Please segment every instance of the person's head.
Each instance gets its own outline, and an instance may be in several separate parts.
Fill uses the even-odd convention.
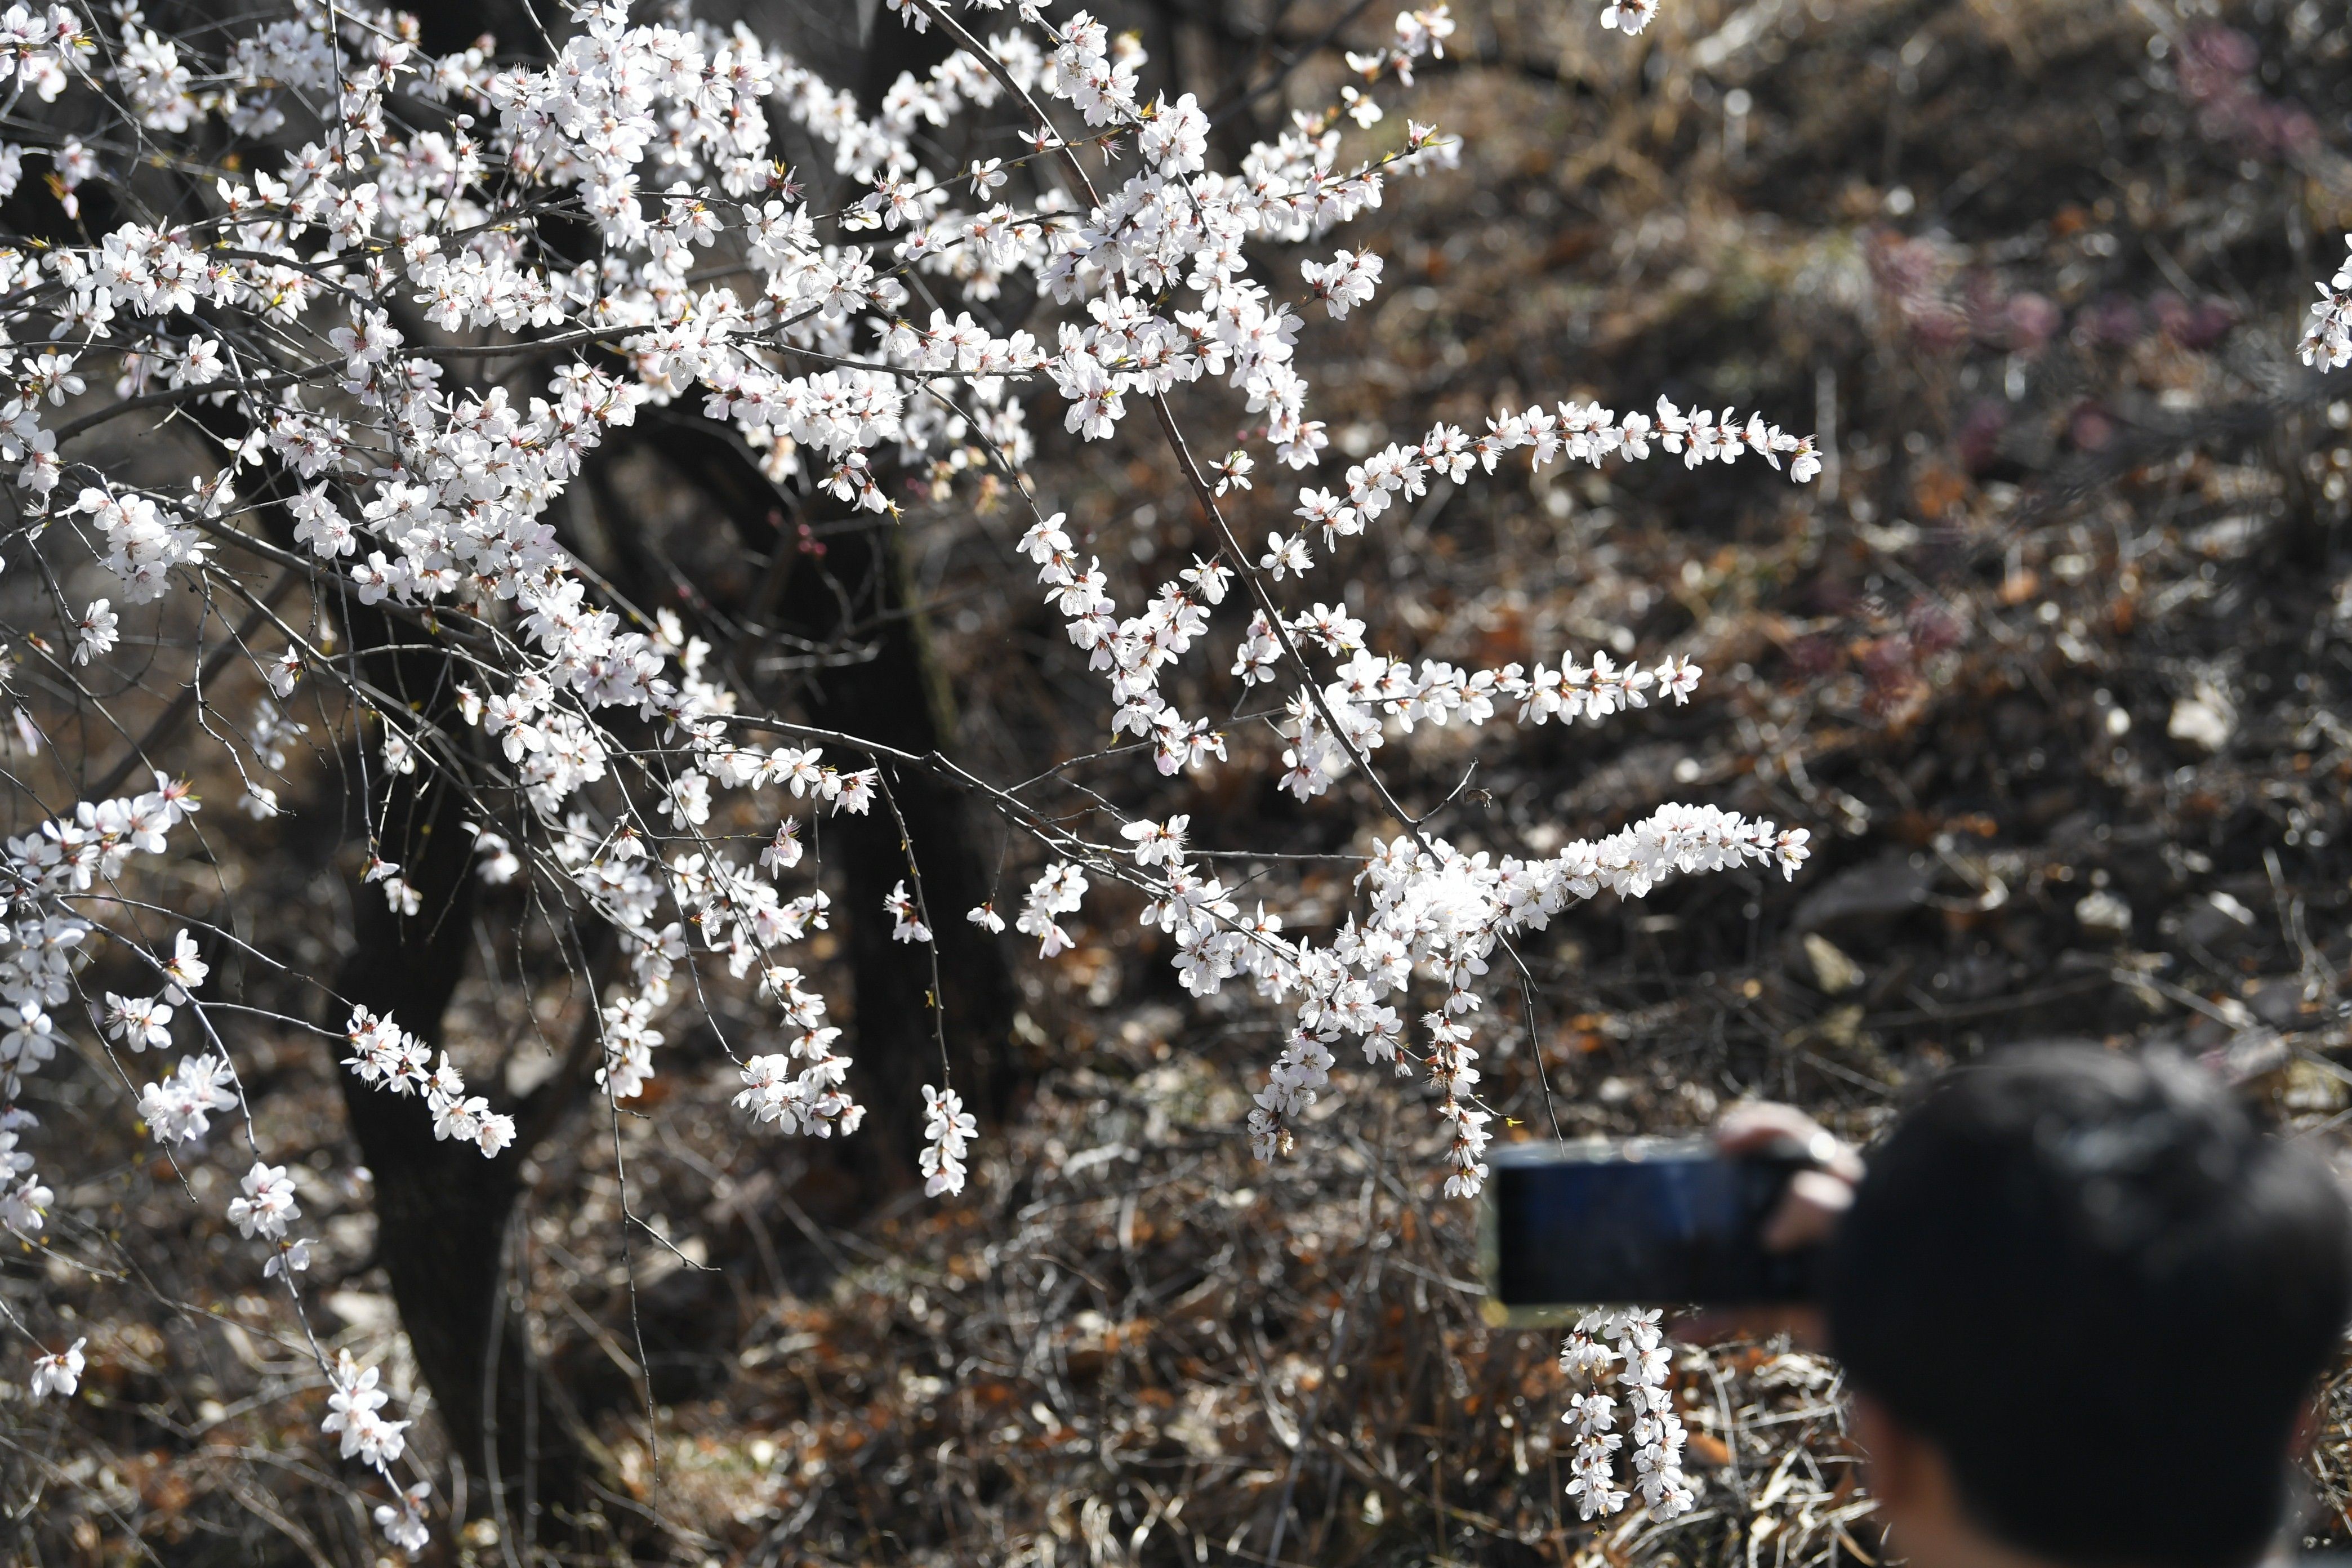
[[[2178,1058],[2126,1056],[2087,1047],[2020,1048],[1945,1077],[1878,1147],[1833,1243],[1827,1298],[1831,1346],[1849,1370],[1895,1547],[1922,1558],[1923,1536],[1965,1528],[2011,1555],[2086,1568],[2242,1568],[2267,1550],[2284,1518],[2289,1453],[2312,1389],[2352,1308],[2352,1218],[2330,1172],[2310,1150],[2264,1136],[2216,1079]]]

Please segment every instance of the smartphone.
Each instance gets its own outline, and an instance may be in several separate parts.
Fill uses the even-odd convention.
[[[1598,1306],[1747,1306],[1813,1300],[1823,1249],[1768,1252],[1760,1234],[1798,1165],[1785,1161],[1721,1155],[1704,1139],[1588,1140],[1517,1144],[1491,1151],[1481,1230],[1481,1260],[1488,1294],[1487,1315],[1497,1323],[1548,1324]]]

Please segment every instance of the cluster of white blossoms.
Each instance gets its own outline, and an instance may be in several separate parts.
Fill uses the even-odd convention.
[[[110,591],[59,609],[58,642],[7,628],[60,691],[135,647],[167,595],[254,607],[233,648],[268,691],[246,725],[195,724],[181,745],[219,744],[256,818],[274,817],[310,689],[364,724],[376,778],[446,777],[467,802],[475,874],[609,928],[621,960],[593,1004],[604,1094],[635,1100],[656,1074],[663,1020],[723,972],[759,1005],[733,1101],[756,1124],[821,1138],[860,1126],[854,1064],[791,949],[827,925],[831,903],[802,860],[805,818],[873,808],[893,767],[933,763],[755,712],[730,664],[667,610],[648,625],[565,551],[551,520],[592,454],[650,407],[719,423],[778,487],[894,520],[896,474],[995,472],[1030,519],[1018,548],[1108,691],[1110,725],[1171,778],[1279,755],[1282,784],[1307,801],[1350,779],[1404,829],[1376,847],[1335,930],[1286,927],[1278,882],[1245,910],[1177,816],[1100,842],[982,786],[1043,859],[1012,924],[1055,958],[1098,882],[1137,889],[1193,994],[1242,979],[1288,1016],[1289,1038],[1250,1120],[1262,1153],[1288,1151],[1348,1037],[1375,1064],[1423,1071],[1439,1109],[1445,1191],[1475,1194],[1486,1172],[1474,1023],[1495,951],[1601,889],[1637,898],[1668,875],[1804,860],[1806,835],[1704,807],[1679,807],[1540,858],[1459,851],[1396,805],[1373,755],[1413,728],[1598,720],[1692,690],[1700,672],[1680,658],[1467,669],[1367,647],[1367,607],[1306,581],[1401,505],[1525,451],[1529,464],[1760,459],[1802,483],[1821,467],[1811,440],[1728,411],[1536,405],[1333,465],[1295,345],[1312,317],[1344,319],[1378,299],[1383,258],[1325,237],[1381,202],[1391,179],[1451,166],[1458,143],[1382,106],[1454,30],[1444,5],[1402,13],[1332,102],[1218,169],[1202,104],[1145,92],[1142,52],[1084,11],[966,0],[1005,29],[978,39],[938,0],[894,0],[902,22],[947,33],[949,58],[893,85],[871,114],[771,42],[665,7],[583,0],[543,10],[548,53],[425,55],[393,11],[292,0],[173,38],[125,0],[106,9],[14,5],[0,18],[0,195],[36,165],[66,211],[105,230],[0,249],[0,545],[45,570],[103,571]],[[188,1050],[136,1093],[136,1113],[175,1158],[197,1158],[232,1111],[253,1137],[231,1045],[208,1020],[203,945],[187,931],[151,952],[120,889],[133,856],[159,856],[194,799],[159,775],[154,792],[54,812],[0,857],[0,1226],[37,1233],[53,1194],[34,1173],[20,1083],[56,1054],[98,919],[157,984],[109,995],[95,1025],[110,1050]],[[1175,457],[1208,524],[1208,550],[1122,610],[1107,568],[1036,499],[1029,418],[1056,402],[1066,430],[1099,441],[1141,413]],[[517,1124],[393,1019],[352,1010],[344,1061],[366,1084],[420,1100],[435,1134],[509,1159]],[[405,1444],[372,1371],[320,1362],[333,1394],[324,1431],[394,1489],[375,1515],[396,1546],[420,1549],[429,1489],[393,1479]],[[441,698],[388,700],[320,629],[344,605],[362,605],[447,665]],[[257,1146],[227,1215],[301,1310],[295,1187]],[[926,1185],[961,1191],[977,1128],[951,1085],[926,1086]],[[1027,151],[952,169],[933,160],[956,116],[1020,118]],[[101,437],[163,418],[205,471],[168,483]],[[399,919],[436,918],[376,825],[361,874]],[[1228,676],[1271,697],[1244,740],[1177,701]],[[1170,398],[1223,406],[1242,445],[1203,467]],[[930,942],[917,845],[882,913],[911,948]],[[832,166],[819,205],[771,144],[778,121],[804,132]],[[247,579],[257,568],[308,582],[318,619],[278,616]],[[36,1362],[37,1392],[73,1391],[79,1347]],[[1252,476],[1276,463],[1300,476],[1295,498],[1254,497]],[[1030,328],[989,325],[992,301],[1035,297]],[[1639,32],[1653,0],[1614,0],[1602,24]],[[1002,932],[992,901],[966,918]]]
[[[968,1174],[964,1162],[969,1151],[969,1142],[977,1132],[976,1119],[963,1109],[961,1096],[952,1089],[942,1090],[928,1084],[923,1089],[926,1109],[925,1148],[920,1158],[921,1173],[925,1176],[928,1194],[961,1194]]]
[[[2311,306],[2300,350],[2303,363],[2332,372],[2352,363],[2352,258],[2348,258],[2329,280],[2315,284],[2320,300]],[[2347,237],[2347,247],[2352,247],[2352,237]]]
[[[1353,1036],[1369,1063],[1389,1063],[1404,1073],[1402,1020],[1389,998],[1406,993],[1416,972],[1444,988],[1442,1002],[1422,1019],[1428,1044],[1423,1060],[1446,1133],[1447,1195],[1473,1195],[1484,1185],[1490,1112],[1480,1107],[1471,1016],[1485,1005],[1476,987],[1497,949],[1523,931],[1541,929],[1569,903],[1608,890],[1623,897],[1643,897],[1666,877],[1760,864],[1791,874],[1806,859],[1808,834],[1706,806],[1671,805],[1605,839],[1572,841],[1545,859],[1462,854],[1442,839],[1407,833],[1380,845],[1357,881],[1370,899],[1324,948],[1280,935],[1281,921],[1261,910],[1244,921],[1217,881],[1183,869],[1184,894],[1154,906],[1163,928],[1176,934],[1183,982],[1195,994],[1214,991],[1234,973],[1248,973],[1262,994],[1279,1003],[1296,994],[1297,1028],[1249,1119],[1261,1154],[1287,1152],[1332,1063],[1328,1044]]]
[[[0,947],[0,1019],[7,1027],[0,1036],[0,1226],[26,1243],[39,1237],[55,1194],[33,1170],[33,1156],[20,1140],[38,1121],[21,1102],[26,1081],[64,1045],[63,1026],[50,1013],[71,1003],[78,990],[76,964],[100,929],[95,907],[113,901],[137,858],[163,856],[170,834],[201,808],[189,786],[158,773],[149,792],[82,805],[8,842],[0,857],[0,913],[5,913],[5,947]],[[195,1152],[213,1132],[212,1117],[245,1106],[234,1068],[200,995],[212,973],[194,934],[184,929],[151,948],[129,930],[107,933],[157,984],[153,995],[107,993],[103,1010],[90,1009],[101,1039],[133,1055],[173,1048],[174,1024],[189,1026],[207,1048],[191,1051],[136,1095],[136,1112],[158,1143]],[[262,1277],[282,1279],[300,1311],[293,1276],[309,1266],[309,1242],[288,1236],[301,1211],[288,1168],[255,1160],[224,1215],[242,1235],[268,1247]],[[384,1402],[372,1372],[336,1382],[337,1398],[353,1402],[324,1423],[327,1434],[344,1433],[344,1457],[357,1456],[389,1479],[406,1422],[385,1422],[374,1413]],[[34,1354],[26,1388],[35,1399],[74,1395],[85,1367],[84,1339],[68,1349]]]
[[[16,3],[0,16],[0,84],[19,94],[29,91],[43,103],[53,103],[74,79],[82,58],[89,48],[81,15],[67,5],[52,5],[37,8]]]
[[[347,1351],[341,1351],[330,1373],[329,1414],[320,1424],[324,1434],[340,1436],[341,1458],[359,1458],[373,1468],[383,1468],[399,1458],[405,1447],[404,1432],[410,1422],[388,1420],[380,1414],[389,1395],[378,1386],[380,1371],[373,1366],[362,1369]]]
[[[1695,1493],[1680,1465],[1686,1436],[1673,1404],[1667,1378],[1670,1356],[1658,1326],[1660,1311],[1654,1310],[1586,1313],[1562,1342],[1559,1368],[1583,1386],[1561,1417],[1574,1435],[1567,1494],[1577,1499],[1580,1517],[1588,1520],[1621,1510],[1632,1495],[1618,1486],[1613,1458],[1628,1436],[1616,1430],[1617,1399],[1601,1391],[1605,1384],[1619,1389],[1632,1415],[1632,1481],[1651,1517],[1664,1521],[1695,1508]]]
[[[151,792],[78,805],[71,815],[45,820],[36,830],[7,841],[0,858],[0,1226],[26,1240],[41,1233],[54,1194],[34,1170],[35,1157],[23,1140],[38,1120],[23,1103],[26,1084],[67,1042],[59,1013],[76,999],[75,970],[98,926],[79,903],[121,878],[134,857],[163,855],[169,833],[198,808],[189,788],[158,774]],[[189,932],[182,930],[161,953],[125,938],[138,963],[159,984],[154,996],[108,997],[107,1032],[136,1052],[172,1046],[171,1019],[210,973]],[[211,1111],[237,1103],[221,1089],[226,1059],[212,1051],[184,1056],[161,1084],[150,1083],[139,1097],[138,1111],[160,1142],[175,1142],[203,1135]]]
[[[443,1051],[436,1066],[428,1047],[392,1020],[354,1006],[343,1035],[352,1053],[343,1061],[362,1082],[397,1095],[420,1094],[431,1116],[436,1139],[474,1142],[485,1156],[496,1156],[512,1142],[516,1129],[512,1117],[491,1110],[487,1097],[467,1095],[465,1079]]]
[[[206,1053],[182,1058],[171,1076],[144,1087],[138,1100],[138,1111],[158,1142],[177,1143],[203,1138],[210,1130],[210,1114],[236,1108],[239,1097],[230,1089],[235,1079],[235,1071],[224,1056]]]

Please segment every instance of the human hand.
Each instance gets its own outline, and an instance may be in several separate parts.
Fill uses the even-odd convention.
[[[1761,1239],[1769,1251],[1790,1251],[1827,1241],[1853,1198],[1864,1171],[1855,1150],[1792,1106],[1769,1101],[1746,1101],[1733,1107],[1717,1120],[1712,1137],[1717,1150],[1727,1156],[1760,1156],[1803,1164],[1792,1173],[1782,1199],[1766,1223]]]
[[[1852,1201],[1864,1167],[1855,1150],[1795,1108],[1776,1102],[1747,1101],[1735,1106],[1719,1117],[1711,1135],[1717,1151],[1727,1156],[1759,1156],[1799,1163],[1760,1236],[1765,1247],[1771,1251],[1790,1251],[1826,1242]],[[1808,1304],[1705,1310],[1676,1321],[1675,1337],[1695,1342],[1787,1334],[1800,1346],[1819,1351],[1826,1346],[1825,1326],[1819,1308]]]

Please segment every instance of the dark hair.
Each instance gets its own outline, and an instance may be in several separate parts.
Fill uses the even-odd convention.
[[[2006,1545],[2068,1564],[2242,1568],[2269,1548],[2283,1521],[2288,1493],[2286,1453],[2299,1413],[2352,1308],[2352,1221],[2333,1175],[2310,1150],[2264,1136],[2213,1077],[2176,1058],[2057,1047],[2015,1048],[1940,1081],[1877,1149],[1833,1247],[1827,1286],[1831,1341],[1854,1384],[1944,1456],[1970,1519]]]

